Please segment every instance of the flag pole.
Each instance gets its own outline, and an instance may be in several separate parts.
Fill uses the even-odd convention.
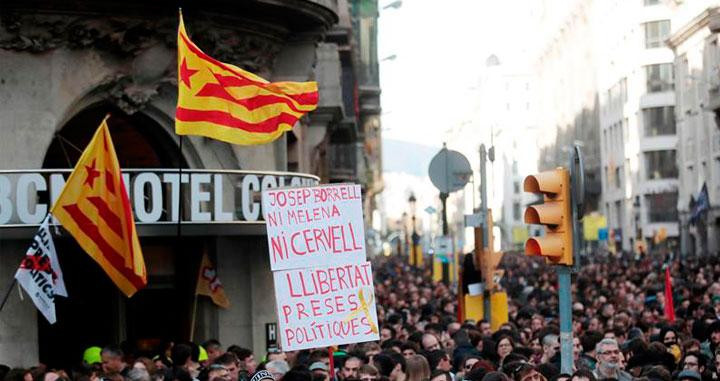
[[[190,333],[190,337],[189,341],[192,342],[194,338],[195,329],[196,321],[197,309],[198,299],[198,295],[196,291],[194,295],[192,314],[191,321]]]
[[[16,284],[17,283],[17,279],[14,277],[13,276],[13,280],[7,290],[0,305],[0,310],[1,312],[7,301],[12,290]]]
[[[179,135],[178,161],[178,175],[179,197],[178,208],[177,231],[177,238],[181,237],[181,224],[183,208],[183,198],[182,173],[183,175],[182,166],[182,151],[183,139],[184,135]],[[178,246],[181,247],[181,245]]]

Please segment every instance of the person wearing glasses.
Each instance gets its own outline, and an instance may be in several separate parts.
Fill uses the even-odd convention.
[[[594,374],[597,379],[614,378],[620,381],[631,381],[633,376],[621,369],[621,353],[617,341],[613,339],[605,338],[598,343],[596,347],[597,363]]]
[[[504,372],[510,376],[513,381],[547,381],[545,377],[539,372],[536,366],[523,360],[524,361],[517,361],[511,362],[503,366]]]

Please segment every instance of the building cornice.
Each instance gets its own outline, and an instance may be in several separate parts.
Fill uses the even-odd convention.
[[[666,44],[673,50],[703,28],[709,25],[712,19],[720,16],[720,7],[711,7],[706,9],[695,17],[688,23],[673,34],[666,40]]]

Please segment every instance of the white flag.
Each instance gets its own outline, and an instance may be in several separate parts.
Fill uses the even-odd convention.
[[[49,227],[50,214],[48,214],[34,237],[32,243],[15,276],[18,282],[32,299],[36,306],[46,318],[50,324],[54,324],[56,319],[54,299],[55,295],[67,296],[62,274]]]

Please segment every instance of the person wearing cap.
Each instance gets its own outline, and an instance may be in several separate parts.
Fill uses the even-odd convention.
[[[613,339],[605,338],[598,343],[596,347],[597,363],[594,374],[597,379],[614,378],[620,381],[632,381],[632,376],[621,369],[621,353],[617,341]]]
[[[680,372],[679,372],[677,377],[677,381],[702,381],[702,379],[701,375],[697,371],[691,370],[684,370]]]
[[[83,354],[83,362],[85,366],[90,367],[95,364],[101,364],[102,360],[101,356],[102,348],[97,346],[93,346],[86,349]]]
[[[313,381],[322,376],[322,381],[330,381],[330,378],[328,366],[324,362],[316,361],[310,365],[309,369],[313,375]]]

